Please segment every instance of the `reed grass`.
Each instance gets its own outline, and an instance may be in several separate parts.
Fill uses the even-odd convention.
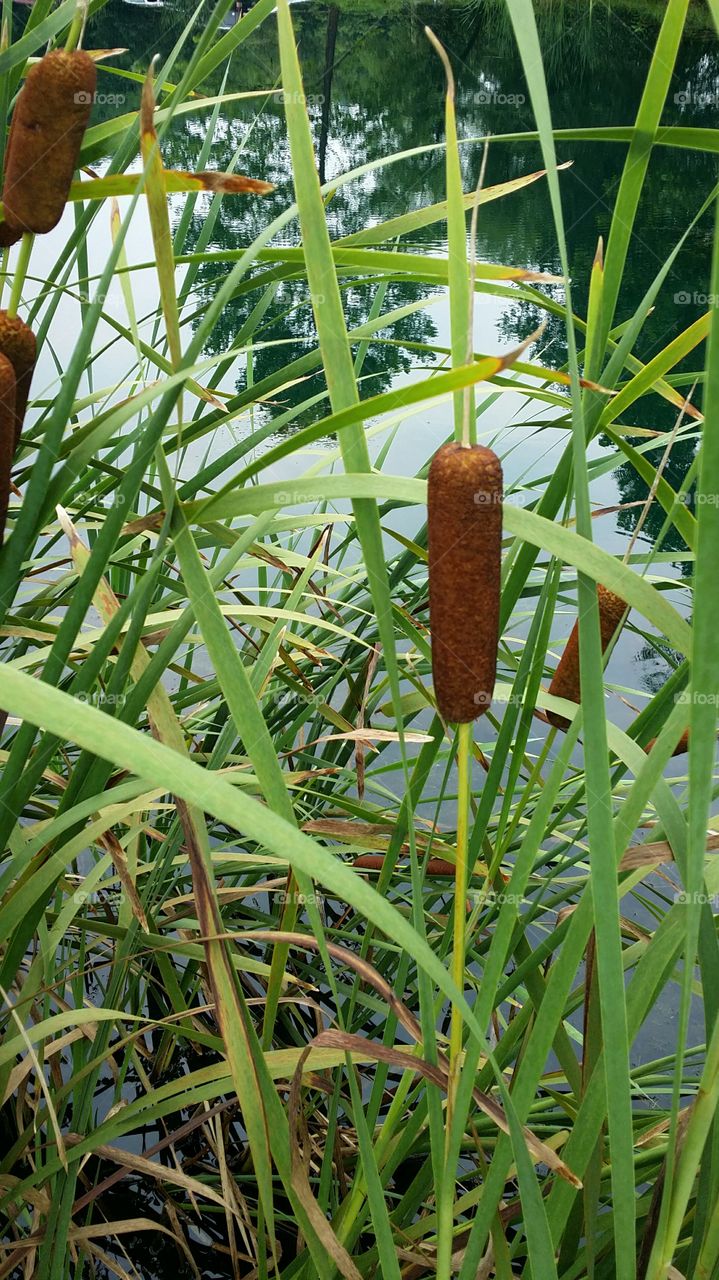
[[[190,15],[169,57],[147,71],[140,109],[87,128],[78,157],[95,175],[62,173],[71,212],[46,242],[58,255],[39,280],[30,267],[31,234],[4,254],[0,355],[0,498],[10,497],[0,568],[2,771],[0,778],[0,1276],[57,1280],[148,1273],[146,1243],[159,1236],[180,1269],[298,1280],[512,1277],[647,1280],[716,1275],[719,1069],[715,747],[718,676],[715,570],[719,533],[719,349],[714,314],[666,336],[649,364],[636,351],[689,228],[715,209],[715,190],[665,247],[639,306],[627,316],[621,290],[653,146],[717,150],[716,130],[662,127],[689,3],[668,0],[636,122],[560,134],[572,146],[627,145],[605,251],[597,253],[582,315],[572,285],[553,129],[535,13],[529,0],[507,0],[537,129],[490,142],[496,164],[516,139],[538,141],[549,191],[562,269],[562,298],[523,263],[474,261],[467,217],[512,188],[479,186],[485,140],[463,140],[449,74],[443,137],[410,155],[388,155],[320,186],[289,3],[262,0],[222,35],[228,0]],[[520,506],[510,485],[468,580],[463,550],[438,622],[428,611],[428,456],[411,475],[392,474],[390,445],[430,403],[447,406],[445,456],[502,457],[504,441],[487,439],[483,410],[510,387],[563,440],[559,458]],[[266,174],[207,175],[228,92],[223,75],[261,22],[275,22],[292,174],[255,240],[213,252],[212,228],[226,201],[262,201]],[[626,561],[593,542],[593,487],[609,463],[589,447],[599,436],[651,486],[692,570],[678,583],[660,549],[633,545]],[[446,162],[447,203],[394,217],[344,242],[332,237],[326,213],[337,190],[423,153]],[[542,350],[474,351],[471,300],[518,296],[567,325],[567,368],[550,367]],[[367,347],[401,341],[401,321],[440,294],[450,293],[451,349],[421,343],[422,375],[374,395],[364,377]],[[38,0],[22,37],[0,49],[9,118],[49,42],[73,45],[81,25],[73,3]],[[607,599],[620,601],[627,628],[674,661],[658,691],[617,690],[604,619]],[[661,402],[682,412],[672,444],[696,443],[698,500],[692,510],[659,463],[667,442],[631,438],[632,414]],[[493,705],[464,720],[444,701],[432,646],[461,613],[462,653]],[[254,377],[257,350],[283,352],[271,325],[276,291],[290,279],[314,318],[305,354],[271,374]],[[19,367],[9,362],[9,334],[37,335],[38,358],[9,490]],[[204,123],[193,170],[166,168],[166,131],[186,111]],[[557,611],[576,616],[572,689],[555,685]],[[64,308],[79,303],[69,359],[50,359]],[[447,221],[448,255],[419,251],[412,232]],[[143,263],[127,253],[128,230],[147,210],[151,237]],[[462,514],[453,489],[439,487],[440,514],[451,542]],[[368,321],[351,326],[345,285],[369,297]],[[422,287],[416,301],[397,306],[389,287],[396,279]],[[190,239],[191,212],[205,191],[206,238]],[[259,123],[271,84],[259,83],[244,107]],[[220,322],[230,304],[245,316],[229,340]],[[688,731],[688,776],[669,759]],[[198,272],[224,270],[198,304]],[[687,402],[672,380],[681,361],[682,385],[700,388]],[[107,85],[119,82],[111,59],[99,64]],[[542,722],[571,714],[562,736]],[[102,261],[95,229],[112,228]],[[719,297],[719,248],[710,285]],[[245,382],[227,391],[232,366]]]

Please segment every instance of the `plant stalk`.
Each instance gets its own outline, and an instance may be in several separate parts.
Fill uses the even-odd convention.
[[[34,233],[27,232],[22,235],[16,268],[13,279],[8,309],[8,314],[13,317],[17,315],[27,274],[34,241]]]
[[[466,901],[468,878],[468,861],[471,788],[472,722],[459,724],[457,753],[458,765],[458,801],[452,965],[452,977],[459,988],[464,989],[466,923]],[[450,1042],[450,1074],[448,1100],[447,1131],[451,1129],[455,1097],[461,1061],[463,1029],[462,1015],[458,1007],[453,1005],[451,1015]]]

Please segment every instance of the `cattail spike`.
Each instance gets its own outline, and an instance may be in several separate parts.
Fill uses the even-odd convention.
[[[430,617],[434,687],[440,714],[451,723],[468,723],[483,714],[490,706],[495,682],[499,627],[503,481],[500,461],[490,449],[477,445],[469,448],[454,442],[440,448],[432,461],[428,478],[428,544]]]
[[[9,503],[11,470],[14,451],[15,413],[15,375],[10,361],[0,353],[0,545],[2,544]]]
[[[574,625],[563,654],[549,687],[549,695],[580,704],[580,695],[579,624],[577,620]],[[599,584],[597,588],[602,654],[606,651],[620,625],[627,608],[626,603],[614,593]],[[557,728],[566,731],[570,722],[555,712],[547,712],[548,721]]]
[[[672,753],[672,758],[687,752],[689,748],[689,729],[687,728],[682,735]],[[649,753],[653,748],[657,742],[657,738],[653,738],[645,747],[645,752]]]
[[[62,215],[78,160],[83,137],[90,115],[96,87],[96,69],[92,57],[80,50],[53,50],[30,68],[15,106],[7,147],[2,198],[4,211],[6,234],[43,233],[53,230]]]
[[[36,338],[31,328],[17,316],[12,316],[6,311],[0,310],[0,352],[12,365],[16,381],[15,422],[14,448],[16,449],[21,435],[36,358]]]
[[[0,250],[10,247],[19,241],[22,237],[22,231],[9,227],[7,223],[4,221],[0,223]]]

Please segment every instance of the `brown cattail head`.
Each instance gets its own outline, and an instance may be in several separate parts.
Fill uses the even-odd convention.
[[[6,311],[0,310],[0,354],[4,355],[13,367],[16,384],[16,394],[15,409],[16,414],[14,448],[17,448],[25,415],[30,387],[36,359],[36,340],[32,329],[17,316],[12,316]]]
[[[428,478],[428,541],[430,618],[434,688],[441,716],[453,723],[471,722],[489,708],[495,683],[499,625],[503,481],[500,461],[490,449],[478,445],[467,448],[455,442],[441,446],[432,461]]]
[[[91,57],[82,50],[53,50],[30,68],[16,103],[7,147],[3,193],[5,225],[10,232],[44,233],[53,229],[60,220],[78,162],[81,145],[90,114],[96,86],[96,67]]]
[[[22,233],[20,230],[9,227],[5,221],[0,222],[0,250],[4,249],[11,246],[21,239]]]
[[[446,860],[438,857],[430,857],[426,864],[426,874],[432,877],[454,877],[456,873],[456,865]],[[356,858],[352,865],[356,870],[374,870],[381,871],[385,860],[385,854],[364,854]]]
[[[15,416],[15,375],[10,361],[0,354],[0,545],[2,544],[10,496],[10,479],[14,448]]]
[[[684,754],[689,750],[689,729],[686,729],[681,737],[672,753],[672,757]],[[645,752],[649,753],[656,744],[657,738],[653,738],[645,747]]]
[[[580,703],[579,624],[577,620],[574,625],[563,654],[549,687],[549,695]],[[621,622],[627,607],[625,601],[598,583],[597,587],[602,653],[608,648]],[[547,712],[548,721],[557,728],[565,730],[569,727],[569,721],[556,713]]]

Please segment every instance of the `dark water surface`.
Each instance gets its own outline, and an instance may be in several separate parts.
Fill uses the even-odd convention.
[[[382,157],[443,141],[444,74],[422,30],[429,21],[451,54],[457,80],[458,128],[463,139],[530,131],[534,125],[526,85],[503,5],[487,0],[478,8],[441,4],[379,5],[372,0],[330,6],[308,0],[293,9],[321,175],[325,181]],[[662,5],[609,9],[602,4],[537,5],[554,121],[558,128],[632,124],[635,118],[655,42]],[[224,200],[209,248],[235,250],[251,241],[293,197],[282,97],[268,92],[268,98],[239,100],[224,107],[208,165],[221,170],[235,162],[240,171],[275,182],[277,191],[262,201]],[[651,158],[616,316],[626,321],[717,180],[714,156],[656,146]],[[576,311],[585,315],[587,282],[600,235],[606,242],[626,151],[625,145],[560,140],[559,161],[570,162],[561,179]],[[444,198],[444,154],[438,149],[385,166],[335,190],[327,209],[333,237],[345,236]],[[482,207],[479,225],[479,259],[555,274],[561,267],[545,183],[541,181]],[[689,235],[634,352],[646,361],[706,310],[712,222],[706,216]],[[144,73],[153,52],[168,53],[186,18],[186,10],[144,8],[114,0],[92,24],[87,43],[97,47],[127,44],[129,52],[112,63]],[[719,119],[719,73],[714,36],[694,17],[684,40],[663,123],[711,126]],[[503,396],[479,422],[483,439],[498,440],[510,481],[523,487],[550,472],[560,436],[524,426],[537,413],[517,396]],[[264,337],[281,345],[258,347],[252,358],[254,382],[301,355],[314,335],[311,311],[301,287],[282,283]],[[597,519],[595,536],[608,550],[622,553],[648,490],[627,464],[592,485],[596,508],[624,506]],[[535,329],[542,316],[533,304],[479,297],[474,328],[476,349],[492,352],[509,349]],[[263,23],[233,57],[225,89],[229,94],[277,87],[280,71],[274,18]],[[417,414],[392,448],[389,469],[412,475],[449,432],[445,407]],[[667,671],[665,658],[628,630],[612,661],[612,679],[622,687],[649,692]],[[375,394],[421,373],[422,359],[407,347],[370,344],[363,371],[363,395]],[[510,181],[542,168],[538,144],[496,141],[490,147],[486,185]],[[196,165],[211,113],[178,118],[163,146],[167,165],[189,169]],[[441,303],[411,314],[391,334],[410,343],[447,343],[449,315]],[[669,429],[677,414],[656,396],[622,418],[640,428]],[[213,337],[214,352],[230,346],[258,295],[228,307]],[[562,320],[550,319],[534,358],[556,368],[566,359]],[[687,572],[683,543],[672,530],[665,540],[659,572],[681,583]],[[354,327],[367,319],[375,294],[371,288],[345,290],[347,322]],[[676,488],[694,457],[695,444],[687,440],[675,448],[666,475]],[[482,143],[469,141],[461,148],[466,190],[475,186],[481,162]],[[446,252],[443,223],[414,234],[409,243],[428,252]],[[403,281],[390,286],[385,307],[400,306],[421,296],[421,287]],[[657,505],[644,524],[638,550],[651,547],[664,521]],[[200,287],[210,293],[230,267],[217,262],[202,269]],[[283,394],[284,407],[323,389],[319,377]],[[190,238],[201,236],[205,197],[197,202]],[[558,622],[558,641],[571,627],[570,610]],[[245,367],[232,371],[236,387],[245,386]],[[618,705],[613,712],[623,724],[632,716]],[[117,113],[116,107],[99,104],[99,116]],[[693,354],[687,367],[701,368],[701,355]],[[608,456],[601,440],[592,453]],[[220,91],[220,77],[207,90]]]

